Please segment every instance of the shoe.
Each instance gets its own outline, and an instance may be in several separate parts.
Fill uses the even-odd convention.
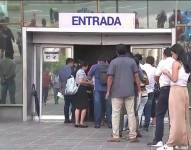
[[[89,126],[85,125],[79,125],[79,128],[87,128]]]
[[[65,120],[64,123],[71,123],[71,121],[69,120]]]
[[[151,146],[156,147],[162,147],[163,146],[163,142],[162,141],[158,141],[160,142],[157,142],[157,144]]]
[[[189,147],[187,146],[176,146],[175,149],[182,150],[188,150]]]
[[[173,150],[174,148],[167,145],[165,145],[163,146],[156,149],[157,150]]]
[[[148,131],[148,127],[143,127],[143,131],[144,129],[147,133]]]
[[[147,143],[148,146],[152,146],[157,144],[158,143],[154,140],[151,142]]]
[[[131,143],[135,143],[140,141],[136,138],[130,138],[127,140]]]
[[[94,128],[100,128],[100,125],[95,125]]]
[[[110,124],[108,124],[108,128],[112,129],[110,128],[112,128],[112,125]]]
[[[80,126],[77,124],[75,124],[74,127],[78,128]]]
[[[112,138],[108,140],[106,141],[108,142],[120,142],[120,139],[118,138]]]
[[[141,138],[142,136],[142,135],[139,130],[137,133],[137,138]]]

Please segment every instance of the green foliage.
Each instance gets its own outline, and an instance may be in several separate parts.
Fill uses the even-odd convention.
[[[66,58],[65,54],[60,54],[59,61],[60,62],[44,62],[43,65],[43,69],[44,71],[46,67],[50,72],[55,73],[56,72],[65,64]]]

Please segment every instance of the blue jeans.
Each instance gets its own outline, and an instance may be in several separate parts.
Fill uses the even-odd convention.
[[[71,120],[70,119],[69,115],[70,117],[69,113],[70,111],[70,107],[71,105],[72,119],[73,120],[75,120],[75,113],[74,98],[75,98],[74,95],[65,95],[64,98],[65,102],[64,109],[65,120],[67,121]]]
[[[112,109],[111,104],[111,100],[105,100],[105,98],[106,92],[104,91],[94,91],[94,115],[95,125],[96,125],[100,126],[101,124],[101,122],[105,117],[106,114],[106,119],[108,124],[111,124],[111,115]]]
[[[152,92],[148,94],[148,100],[146,104],[144,109],[145,123],[144,127],[148,128],[150,124],[151,112],[152,107],[152,103],[153,103],[155,99],[154,98],[154,92]]]

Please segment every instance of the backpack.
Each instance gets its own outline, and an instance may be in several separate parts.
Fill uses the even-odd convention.
[[[67,81],[65,89],[65,95],[75,95],[76,94],[78,90],[78,86],[76,82],[74,77],[71,75],[70,78],[67,79]]]
[[[106,85],[107,83],[107,73],[109,66],[108,64],[102,64],[98,66],[98,78],[100,82],[102,85]]]

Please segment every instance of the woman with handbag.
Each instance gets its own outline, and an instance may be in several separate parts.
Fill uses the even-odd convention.
[[[84,62],[80,64],[82,65],[81,66],[80,69],[77,71],[76,76],[76,83],[77,83],[79,87],[77,93],[76,92],[75,108],[76,108],[75,113],[75,127],[83,128],[87,128],[88,126],[84,124],[84,120],[86,116],[87,109],[89,104],[88,99],[88,92],[87,94],[88,87],[92,85],[92,81],[89,81],[87,77],[85,72],[86,72],[88,68],[88,64]]]

